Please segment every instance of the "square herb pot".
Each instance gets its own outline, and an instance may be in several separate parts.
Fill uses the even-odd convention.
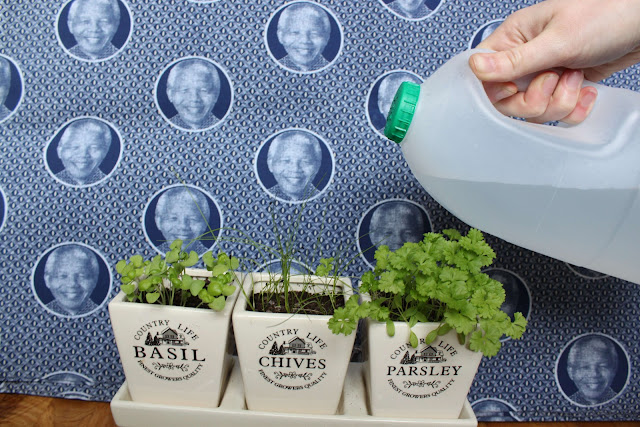
[[[240,367],[244,385],[246,403],[249,410],[311,414],[335,414],[340,400],[356,333],[346,336],[333,334],[327,325],[330,315],[285,314],[248,311],[245,293],[239,296],[232,318]],[[260,291],[271,276],[263,273],[255,273],[246,275],[243,287],[247,296]],[[341,278],[338,287],[347,300],[353,292],[350,278]],[[314,284],[312,291],[320,292],[324,288],[322,278],[303,276]],[[291,289],[300,289],[302,285],[296,277],[291,277]]]
[[[403,322],[395,322],[395,335],[391,338],[387,333],[386,324],[368,319],[366,327],[364,372],[372,415],[382,417],[404,417],[438,419],[455,419],[459,417],[482,357],[482,353],[472,351],[459,343],[455,330],[439,337],[430,345],[426,345],[424,339],[428,333],[438,327],[439,323],[418,323],[413,329],[420,341],[416,349],[409,344],[409,326]]]
[[[139,402],[204,407],[218,407],[233,361],[233,339],[230,329],[231,314],[240,290],[236,279],[236,292],[228,297],[224,310],[217,312],[208,307],[196,308],[128,302],[122,291],[108,305],[114,335],[132,400]],[[187,274],[195,278],[211,277],[211,272],[203,269],[186,269]]]

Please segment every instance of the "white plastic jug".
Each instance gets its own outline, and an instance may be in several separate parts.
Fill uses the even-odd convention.
[[[404,155],[415,177],[436,201],[466,223],[514,244],[566,262],[640,284],[640,93],[596,84],[598,97],[592,112],[583,123],[573,126],[552,126],[529,123],[504,116],[492,106],[481,84],[468,66],[468,57],[476,51],[470,50],[453,57],[421,85],[406,82],[401,85],[391,107],[385,134],[400,144]]]

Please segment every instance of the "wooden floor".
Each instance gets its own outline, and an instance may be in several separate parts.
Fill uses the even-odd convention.
[[[86,426],[90,427],[115,426],[111,413],[109,403],[74,400],[11,394],[0,394],[0,426],[31,426],[46,427],[50,426],[61,427],[79,427]],[[575,422],[553,423],[532,422],[526,423],[491,423],[479,422],[479,427],[640,427],[640,422]]]

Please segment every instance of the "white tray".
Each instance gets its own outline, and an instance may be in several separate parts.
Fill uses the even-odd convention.
[[[131,398],[125,381],[111,401],[111,410],[116,424],[123,427],[136,426],[197,426],[270,427],[289,427],[300,426],[309,427],[344,426],[354,427],[365,426],[400,426],[451,427],[455,426],[476,427],[478,423],[470,404],[465,402],[459,419],[445,419],[387,418],[371,416],[367,408],[367,398],[361,363],[351,363],[348,370],[344,388],[337,415],[315,415],[252,411],[246,409],[242,379],[239,367],[235,362],[221,405],[216,408],[187,407],[133,402]]]

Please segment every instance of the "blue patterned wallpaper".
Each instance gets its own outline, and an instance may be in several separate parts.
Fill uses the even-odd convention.
[[[423,81],[453,55],[476,44],[511,12],[534,1],[407,0],[338,0],[298,1],[252,0],[106,0],[113,23],[81,22],[82,6],[63,1],[4,0],[1,4],[0,99],[0,291],[0,392],[109,401],[124,380],[105,305],[118,291],[115,262],[134,253],[150,255],[167,251],[165,242],[179,226],[186,235],[204,230],[197,219],[179,225],[175,217],[188,218],[190,208],[176,199],[185,187],[206,211],[209,225],[220,239],[197,242],[199,252],[220,246],[240,256],[261,258],[248,247],[233,240],[234,229],[263,242],[274,242],[272,214],[284,225],[303,207],[299,240],[306,247],[298,254],[302,269],[337,251],[352,260],[347,273],[356,276],[371,268],[373,250],[369,249],[379,236],[391,245],[411,240],[427,231],[467,227],[436,203],[413,178],[398,147],[381,135],[388,95],[401,80]],[[499,255],[490,273],[507,287],[509,309],[524,311],[531,326],[521,341],[506,341],[498,357],[483,360],[469,397],[480,420],[632,420],[640,418],[638,286],[560,262],[486,236]],[[292,37],[285,27],[296,10],[312,11],[324,23],[312,34]],[[69,303],[79,296],[66,294],[52,284],[71,275],[88,288],[79,307]],[[607,84],[640,91],[640,68],[635,66],[608,79]],[[199,82],[200,103],[186,103],[187,83]],[[81,26],[104,25],[106,33],[84,37]],[[91,145],[74,145],[74,132],[84,134]],[[184,206],[172,218],[169,206]],[[568,368],[569,360],[581,362],[579,368]],[[401,7],[415,2],[411,15]],[[302,173],[288,175],[294,164]],[[100,37],[111,39],[96,49]],[[585,396],[590,386],[596,398]],[[304,36],[308,45],[295,45]],[[595,363],[604,352],[607,360]]]

